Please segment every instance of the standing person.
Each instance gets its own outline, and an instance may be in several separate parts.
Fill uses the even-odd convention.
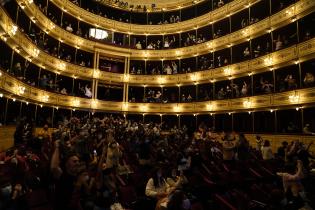
[[[60,157],[61,146],[59,139],[55,143],[55,149],[52,157],[51,164],[51,170],[53,177],[55,180],[55,193],[54,210],[82,210],[82,206],[80,204],[80,194],[81,188],[84,184],[85,176],[79,174],[79,157],[75,153],[71,153],[67,155],[63,163]]]
[[[271,146],[270,145],[270,141],[268,140],[266,140],[265,139],[264,144],[261,149],[262,156],[264,160],[269,160],[274,158],[274,156],[272,152]]]
[[[304,188],[301,181],[304,177],[303,170],[303,164],[301,160],[298,160],[296,165],[296,169],[290,165],[287,166],[285,172],[278,172],[277,175],[281,177],[282,177],[282,179],[284,191],[288,200],[289,205],[296,207],[291,209],[299,209],[303,207],[304,206],[304,202],[300,195],[301,195],[304,190]]]

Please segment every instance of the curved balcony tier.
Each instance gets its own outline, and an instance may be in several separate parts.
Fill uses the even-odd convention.
[[[143,12],[143,8],[146,7],[146,11],[145,12],[163,12],[177,10],[184,8],[193,6],[204,1],[204,0],[193,1],[191,0],[160,0],[156,1],[138,0],[124,0],[125,5],[127,6],[120,6],[119,3],[114,2],[116,1],[109,0],[101,0],[97,2],[100,4],[127,11]],[[139,8],[135,7],[138,5],[142,7]],[[131,5],[135,6],[131,8],[130,5]],[[151,6],[154,5],[154,7]]]
[[[7,97],[39,104],[44,105],[62,107],[74,109],[84,109],[102,111],[124,112],[133,113],[165,113],[169,114],[186,113],[205,113],[236,112],[253,111],[263,109],[276,109],[280,107],[290,106],[294,107],[299,106],[299,107],[315,102],[315,88],[309,88],[279,93],[242,98],[225,100],[210,101],[189,103],[168,103],[164,104],[158,103],[138,103],[116,102],[105,101],[93,99],[88,99],[63,95],[45,91],[28,85],[1,70],[0,83],[0,88]],[[23,87],[23,92],[19,91]]]
[[[199,83],[206,83],[215,80],[225,80],[231,78],[259,72],[268,71],[282,66],[289,65],[297,61],[301,62],[314,57],[315,47],[315,38],[270,54],[246,61],[218,68],[190,73],[185,74],[165,75],[143,75],[121,74],[101,71],[96,69],[88,68],[70,63],[52,56],[41,50],[23,33],[17,29],[15,30],[11,21],[6,15],[1,15],[0,24],[4,31],[0,37],[13,49],[25,58],[31,61],[41,67],[59,74],[66,75],[73,77],[93,79],[93,78],[112,83],[126,83],[138,85],[145,85],[158,86],[162,85],[167,86],[171,86],[187,84],[198,82]]]
[[[180,31],[188,31],[193,28],[206,26],[211,22],[215,22],[226,17],[226,15],[231,15],[245,8],[249,5],[254,4],[261,0],[235,0],[217,9],[206,14],[193,19],[171,24],[157,25],[142,25],[126,23],[110,19],[97,15],[86,10],[74,4],[68,0],[54,0],[50,2],[61,8],[66,12],[74,17],[78,17],[83,21],[92,25],[96,25],[99,27],[110,30],[114,30],[118,32],[124,33],[139,34],[157,34],[155,35],[177,33]],[[27,0],[20,0],[18,2],[23,3],[27,7],[30,5]]]
[[[26,4],[27,0],[18,0],[26,13],[42,30],[67,44],[90,52],[94,52],[96,51],[103,55],[110,56],[114,56],[129,57],[133,60],[141,60],[145,59],[152,60],[157,60],[166,59],[166,60],[191,57],[207,53],[225,48],[259,36],[269,32],[305,16],[311,12],[312,12],[315,6],[315,1],[311,0],[301,0],[290,7],[290,11],[286,10],[286,9],[279,12],[274,15],[264,19],[255,24],[249,26],[237,31],[213,40],[192,46],[174,49],[162,50],[139,50],[126,48],[94,41],[83,38],[73,34],[56,25],[50,20],[33,4]],[[14,24],[7,18],[3,18],[8,22],[3,24]]]

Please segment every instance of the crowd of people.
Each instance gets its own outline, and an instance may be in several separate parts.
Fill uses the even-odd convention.
[[[65,117],[58,122],[58,126],[53,130],[49,128],[49,120],[37,133],[31,120],[24,118],[19,121],[14,137],[15,147],[0,153],[0,208],[14,210],[42,209],[71,210],[97,210],[101,209],[120,210],[126,209],[145,210],[170,210],[221,209],[229,207],[235,209],[287,209],[291,210],[304,209],[312,209],[314,202],[314,162],[310,150],[312,144],[306,145],[299,141],[285,142],[274,153],[268,140],[257,136],[254,149],[243,134],[234,133],[216,132],[202,122],[194,133],[190,133],[188,127],[169,126],[165,123],[145,123],[141,121],[132,121],[122,117],[109,115],[102,117],[89,115],[81,117]]]

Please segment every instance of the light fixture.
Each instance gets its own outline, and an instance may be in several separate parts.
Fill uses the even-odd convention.
[[[17,100],[14,98],[12,98],[13,102],[15,102]]]
[[[3,93],[0,93],[0,98],[4,97],[3,96]]]
[[[224,74],[230,76],[232,71],[231,70],[229,67],[226,67],[224,70]]]
[[[298,103],[300,98],[297,92],[295,90],[294,94],[289,95],[289,101],[292,103]]]
[[[38,56],[40,52],[40,50],[36,48],[33,48],[32,53],[33,57],[38,57]]]
[[[265,59],[264,60],[265,65],[269,66],[273,65],[273,59],[274,58],[270,57]]]
[[[173,107],[174,112],[180,112],[181,111],[181,107],[177,104],[177,105]]]
[[[91,101],[91,106],[94,108],[96,108],[98,103],[97,100],[96,101],[95,99]]]
[[[17,89],[18,94],[22,95],[23,94],[25,93],[25,87],[21,86],[18,86]]]
[[[13,25],[12,24],[11,29],[9,32],[13,35],[15,35],[18,29],[19,28],[15,25]]]
[[[67,69],[66,68],[66,64],[62,62],[59,62],[58,65],[58,69],[63,70]]]
[[[214,106],[212,105],[214,104],[207,104],[207,106],[206,106],[208,111],[212,111]]]
[[[76,98],[73,102],[73,106],[78,107],[80,105],[80,101],[77,99]]]
[[[126,111],[128,110],[128,105],[129,107],[128,103],[123,103],[122,108],[125,112]]]
[[[126,83],[128,83],[130,78],[129,74],[124,74],[123,82],[124,81]]]
[[[243,102],[243,106],[246,108],[250,108],[252,105],[252,103],[249,98]]]
[[[42,98],[43,103],[44,102],[48,102],[49,98],[49,95],[43,95]]]
[[[100,76],[100,71],[98,69],[94,69],[93,74],[94,79],[95,78],[99,78]]]
[[[158,83],[161,84],[165,83],[165,78],[161,77],[158,78]]]
[[[145,105],[142,105],[139,107],[141,112],[146,112],[148,109],[149,108]]]

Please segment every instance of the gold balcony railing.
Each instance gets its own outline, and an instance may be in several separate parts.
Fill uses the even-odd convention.
[[[59,40],[61,40],[67,44],[91,52],[97,51],[101,54],[115,56],[129,57],[134,60],[137,59],[142,60],[145,58],[149,60],[158,60],[163,59],[168,60],[173,59],[184,58],[207,53],[225,48],[230,45],[234,45],[254,38],[285,25],[291,23],[291,21],[299,19],[313,11],[315,6],[315,1],[311,0],[301,0],[294,4],[288,9],[283,10],[270,17],[264,19],[255,24],[249,26],[240,30],[216,39],[205,42],[201,44],[191,46],[182,48],[163,50],[138,50],[125,48],[111,45],[104,43],[92,41],[75,35],[67,31],[56,25],[43,14],[34,3],[29,4],[27,0],[17,0],[28,16],[35,20],[37,25],[44,31]],[[151,33],[144,32],[145,33],[149,34]]]
[[[160,103],[139,103],[113,102],[94,99],[88,99],[63,95],[45,91],[28,85],[9,75],[3,71],[0,71],[0,85],[1,93],[18,100],[31,102],[43,105],[79,109],[110,111],[134,113],[166,113],[170,114],[185,113],[209,113],[232,112],[239,112],[252,111],[262,109],[275,109],[286,106],[298,107],[315,102],[315,87],[279,93],[226,100],[221,100],[186,103],[168,103],[164,104]]]
[[[261,0],[235,0],[215,10],[203,15],[190,20],[184,21],[178,23],[159,25],[143,25],[126,23],[113,20],[97,15],[86,10],[72,3],[68,0],[51,0],[56,6],[62,9],[74,17],[80,17],[83,21],[88,23],[92,25],[97,25],[102,28],[110,30],[114,30],[118,32],[124,33],[139,34],[154,34],[159,35],[163,33],[166,34],[178,33],[180,31],[188,31],[194,28],[198,28],[207,25],[211,22],[215,22],[226,17],[226,15],[231,15]],[[20,0],[22,1],[27,2],[27,0]]]

